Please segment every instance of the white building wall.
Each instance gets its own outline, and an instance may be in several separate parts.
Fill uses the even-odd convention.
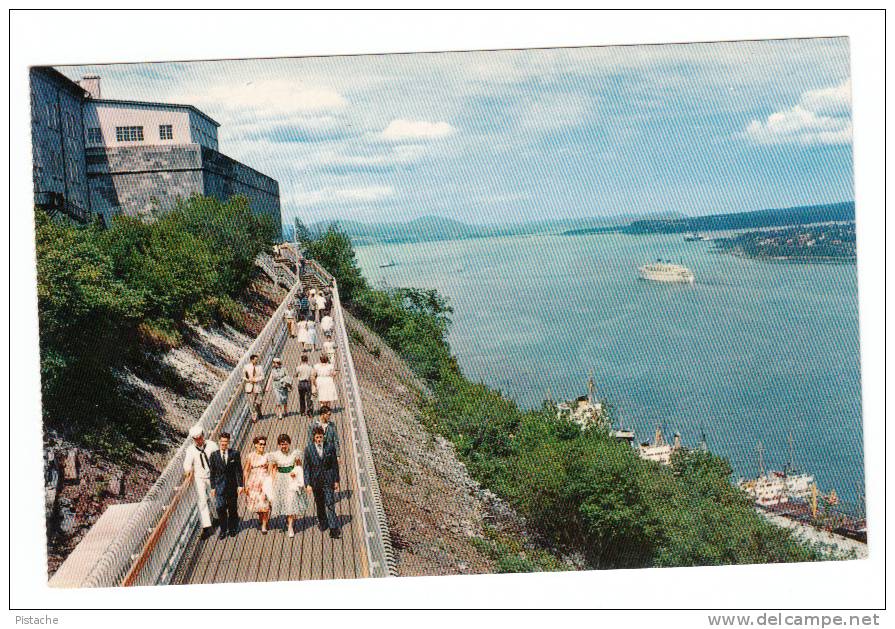
[[[163,146],[168,145],[198,144],[217,150],[216,126],[188,108],[155,107],[150,104],[131,104],[86,100],[84,110],[84,124],[87,147]],[[116,131],[117,127],[143,127],[143,141],[118,141]],[[161,125],[172,125],[173,139],[161,139],[160,130]],[[98,129],[102,137],[102,142],[97,142],[92,138],[90,129]],[[195,120],[203,121],[203,125],[196,124]],[[208,131],[209,127],[214,130],[213,134]]]

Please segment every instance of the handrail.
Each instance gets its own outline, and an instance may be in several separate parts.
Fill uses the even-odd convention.
[[[323,282],[332,286],[333,311],[335,327],[345,368],[339,370],[344,392],[351,399],[344,404],[351,421],[355,440],[355,458],[354,463],[360,485],[358,495],[360,500],[365,544],[368,556],[371,576],[376,577],[397,576],[397,568],[386,515],[384,509],[362,405],[360,391],[352,356],[337,283],[334,277],[315,260],[308,260],[308,266]]]
[[[269,254],[261,252],[256,258],[255,262],[275,284],[279,282],[278,271],[277,273],[278,268],[273,258]]]
[[[161,536],[166,530],[172,514],[179,506],[185,494],[193,482],[193,473],[191,470],[184,478],[183,482],[176,492],[171,502],[157,525],[153,528],[152,532],[143,547],[137,559],[122,581],[122,586],[130,586],[134,585],[150,556],[155,549]],[[221,430],[226,422],[230,417],[236,401],[243,390],[241,386],[234,391],[225,407],[217,424],[208,434],[209,439],[213,439]]]

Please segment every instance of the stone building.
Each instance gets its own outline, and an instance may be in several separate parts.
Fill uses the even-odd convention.
[[[281,232],[279,186],[275,180],[219,152],[218,123],[194,106],[151,102],[101,99],[100,77],[88,75],[77,84],[52,68],[31,68],[33,158],[35,187],[35,204],[51,211],[61,211],[81,221],[95,214],[107,222],[116,214],[147,217],[172,209],[179,200],[197,194],[216,197],[224,201],[237,194],[246,196],[254,212],[270,216]]]
[[[86,220],[89,216],[89,194],[86,170],[85,135],[83,124],[83,103],[87,95],[84,89],[52,68],[33,68],[30,73],[33,185],[35,204],[52,211],[62,211],[79,220]]]

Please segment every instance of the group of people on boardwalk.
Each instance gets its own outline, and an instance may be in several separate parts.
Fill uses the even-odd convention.
[[[273,358],[270,377],[266,379],[259,355],[253,354],[243,370],[243,385],[253,425],[262,417],[262,402],[266,393],[273,392],[277,419],[282,420],[287,416],[290,394],[295,381],[299,397],[299,414],[311,419],[303,449],[294,448],[290,434],[282,433],[276,439],[276,449],[267,452],[267,436],[256,434],[252,440],[253,450],[242,460],[239,450],[231,447],[231,434],[220,432],[217,444],[206,438],[202,426],[197,424],[189,431],[193,444],[187,450],[183,465],[184,473],[193,475],[203,540],[211,535],[217,523],[221,540],[236,534],[239,524],[238,495],[245,494],[247,511],[257,513],[261,534],[268,534],[271,515],[285,515],[285,534],[294,538],[294,522],[308,511],[310,498],[314,499],[319,527],[335,539],[341,535],[335,504],[339,485],[340,439],[331,414],[339,398],[334,378],[339,372],[335,369],[336,347],[333,338],[332,298],[331,289],[319,290],[309,289],[285,310],[284,318],[290,338],[296,339],[301,351],[299,364],[292,374],[279,357]],[[310,366],[310,352],[321,350],[317,364]],[[319,417],[314,421],[314,397],[319,402]]]
[[[209,537],[217,524],[220,539],[236,535],[239,527],[238,495],[245,494],[247,511],[257,513],[261,534],[268,534],[271,515],[284,515],[286,519],[285,532],[288,537],[294,537],[294,522],[308,511],[310,498],[314,498],[319,528],[323,531],[329,530],[331,538],[339,538],[341,534],[339,520],[335,510],[336,494],[339,490],[341,450],[339,436],[329,408],[323,407],[318,419],[309,426],[303,451],[293,447],[290,435],[283,433],[277,437],[277,449],[267,453],[267,436],[255,435],[252,440],[253,448],[243,463],[239,450],[231,448],[231,435],[225,431],[220,434],[217,443],[206,439],[203,428],[197,424],[189,431],[194,446],[188,447],[183,465],[185,475],[192,472],[203,539]]]

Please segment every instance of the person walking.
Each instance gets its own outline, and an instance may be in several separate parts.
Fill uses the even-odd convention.
[[[304,354],[300,358],[300,363],[296,370],[295,376],[297,381],[297,386],[299,397],[299,410],[300,414],[310,417],[313,415],[313,403],[311,394],[312,390],[312,368],[309,363],[308,356]]]
[[[329,339],[329,340],[324,341],[322,345],[324,354],[327,356],[331,365],[335,366],[335,360],[336,348],[334,340]]]
[[[314,431],[318,427],[324,430],[324,445],[332,445],[338,459],[341,456],[339,435],[335,424],[332,420],[332,413],[329,408],[325,407],[321,409],[320,416],[316,422],[312,422],[308,429],[308,444],[312,443]]]
[[[268,457],[271,463],[270,469],[273,480],[273,508],[278,514],[285,515],[287,520],[285,531],[288,537],[294,537],[293,521],[307,510],[308,502],[303,489],[304,480],[301,460],[298,451],[291,448],[291,439],[288,434],[279,434],[277,441],[279,448]]]
[[[283,420],[287,412],[287,408],[289,393],[292,386],[292,379],[287,370],[282,365],[281,359],[278,357],[273,358],[273,366],[266,389],[269,392],[272,388],[275,393],[275,410],[278,420]]]
[[[296,328],[296,317],[294,305],[289,304],[284,312],[284,319],[286,323],[287,327],[287,332],[291,338],[295,338],[297,333]]]
[[[309,343],[311,347],[311,351],[318,349],[318,330],[316,324],[314,320],[308,320],[307,323],[308,329]]]
[[[245,393],[251,409],[252,423],[256,422],[261,415],[262,389],[262,384],[264,376],[263,370],[258,363],[260,358],[256,353],[250,356],[250,362],[244,366],[244,370],[243,377]]]
[[[316,300],[315,321],[319,323],[327,303],[322,291],[316,295]]]
[[[338,372],[329,361],[329,357],[325,354],[322,354],[312,371],[312,388],[316,389],[317,393],[318,402],[321,408],[325,406],[331,410],[333,409],[338,398],[334,377]]]
[[[324,338],[331,339],[333,335],[334,331],[334,320],[331,315],[326,314],[321,318],[320,325],[320,329],[324,337]]]
[[[296,341],[300,346],[302,353],[310,351],[310,338],[308,330],[308,318],[306,316],[297,323],[297,334]]]
[[[186,449],[183,465],[184,479],[191,473],[196,494],[197,506],[200,524],[202,529],[201,539],[207,539],[211,534],[213,525],[211,499],[211,474],[209,456],[217,450],[217,445],[213,442],[205,439],[204,430],[200,424],[196,424],[189,430],[189,435],[194,444]]]
[[[316,308],[316,290],[312,288],[309,291],[308,296],[310,312],[310,319],[317,321]]]
[[[324,446],[324,430],[317,426],[313,432],[313,441],[305,447],[303,472],[306,491],[308,497],[313,496],[315,502],[319,529],[323,531],[329,529],[331,538],[338,539],[341,534],[335,507],[335,494],[339,489],[340,480],[338,462],[333,446]]]
[[[239,451],[229,449],[231,435],[227,432],[222,432],[218,439],[218,449],[212,453],[209,459],[211,487],[212,496],[216,499],[216,504],[220,529],[219,538],[223,540],[229,535],[236,536],[239,522],[238,507],[238,495],[243,491],[244,485],[243,469]]]
[[[244,468],[245,484],[245,491],[247,495],[247,510],[257,513],[262,535],[267,533],[271,506],[269,497],[272,492],[268,456],[265,452],[266,442],[266,436],[256,436],[253,440],[254,451],[248,455]]]

